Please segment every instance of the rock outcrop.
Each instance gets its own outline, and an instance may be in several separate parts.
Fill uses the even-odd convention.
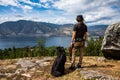
[[[111,59],[119,59],[120,61],[120,22],[109,26],[108,27],[105,32],[104,39],[103,40],[101,49],[105,57]]]
[[[108,75],[104,74],[99,71],[91,70],[80,70],[80,72],[85,80],[115,80],[115,78],[114,78],[110,75]]]
[[[43,72],[38,70],[40,69],[38,68],[48,66],[50,65],[50,61],[51,61],[54,59],[50,57],[48,57],[38,60],[35,61],[31,60],[27,59],[29,60],[24,59],[20,59],[17,61],[18,62],[12,65],[9,65],[5,67],[1,67],[0,65],[0,80],[32,80],[32,76],[35,75],[32,73],[43,73]]]

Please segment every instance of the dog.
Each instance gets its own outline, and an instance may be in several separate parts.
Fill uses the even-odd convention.
[[[65,51],[63,47],[58,47],[56,48],[57,54],[57,56],[52,66],[51,73],[53,76],[57,77],[62,76],[65,72],[65,67],[64,67],[66,60],[66,55]]]

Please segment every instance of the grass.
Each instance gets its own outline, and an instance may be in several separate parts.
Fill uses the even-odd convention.
[[[113,77],[118,78],[118,80],[120,79],[120,66],[119,68],[120,64],[120,61],[112,60],[107,60],[105,59],[104,61],[100,62],[99,63],[98,58],[101,58],[97,56],[84,56],[83,61],[83,65],[81,65],[85,68],[74,70],[76,71],[72,71],[68,69],[70,65],[70,61],[68,57],[67,60],[67,61],[65,65],[65,75],[64,75],[60,77],[55,77],[50,74],[52,65],[54,61],[55,57],[53,57],[54,59],[50,61],[50,65],[43,67],[39,67],[35,69],[37,70],[32,69],[34,70],[30,70],[26,73],[29,74],[32,76],[32,80],[85,80],[80,72],[82,70],[87,70],[85,71],[89,70],[100,71],[102,73],[113,76]],[[9,65],[16,65],[15,63],[19,60],[17,59],[8,59],[4,60],[0,60],[0,70],[3,70],[3,72],[16,72],[14,71],[18,68],[19,68],[21,67],[16,67],[16,69],[8,68]],[[44,58],[42,57],[35,57],[33,58],[23,58],[25,59],[34,61],[39,60]],[[0,80],[3,79],[1,80],[6,80],[6,78],[4,78],[0,77]],[[76,58],[77,63],[78,62],[78,58]],[[93,79],[87,79],[90,80],[95,80]]]

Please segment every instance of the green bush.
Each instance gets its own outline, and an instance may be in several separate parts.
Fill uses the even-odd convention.
[[[102,40],[104,38],[100,37],[97,39],[91,38],[87,43],[87,47],[85,47],[85,55],[88,56],[102,56],[101,48]]]

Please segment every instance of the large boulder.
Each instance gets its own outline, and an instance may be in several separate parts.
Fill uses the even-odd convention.
[[[102,44],[101,50],[102,50],[104,56],[109,59],[115,59],[120,60],[120,22],[109,26],[108,26],[105,32],[104,38]]]

